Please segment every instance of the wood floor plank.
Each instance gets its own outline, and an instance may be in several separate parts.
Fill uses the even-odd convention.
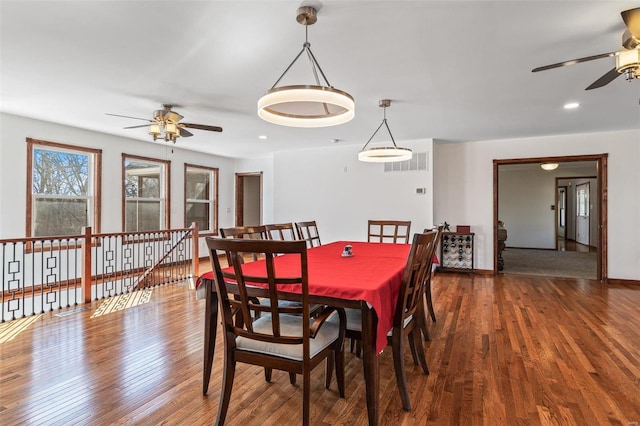
[[[413,411],[403,411],[396,386],[390,349],[380,354],[380,408],[382,425],[518,424],[539,425],[629,424],[640,421],[640,331],[639,323],[640,286],[604,285],[594,281],[508,275],[482,276],[449,273],[436,275],[431,283],[437,322],[429,322],[431,340],[424,345],[431,374],[425,376],[406,353],[408,383]],[[208,396],[201,393],[204,305],[187,286],[168,285],[154,289],[148,303],[92,318],[100,303],[91,304],[92,309],[61,317],[45,313],[0,345],[0,425],[41,424],[105,425],[110,424],[174,424],[207,425],[215,423],[222,377],[221,349],[216,353]],[[301,377],[293,387],[286,373],[274,371],[272,383],[265,383],[262,368],[238,364],[227,425],[282,425],[299,424],[302,398]],[[313,370],[311,390],[311,416],[313,425],[366,425],[367,417],[361,360],[347,351],[345,358],[346,399],[338,396],[335,376],[330,388],[325,390],[323,367]],[[217,348],[223,345],[219,331]]]

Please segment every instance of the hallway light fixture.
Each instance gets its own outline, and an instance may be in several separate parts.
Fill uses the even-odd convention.
[[[383,99],[379,101],[379,106],[383,108],[383,119],[381,123],[358,154],[358,160],[365,162],[393,162],[410,160],[412,157],[412,150],[407,148],[398,147],[392,135],[386,119],[386,108],[390,106],[391,101],[387,99]],[[392,142],[393,146],[366,148],[383,125],[386,127]]]
[[[298,8],[297,22],[305,26],[305,41],[301,51],[289,65],[267,93],[258,100],[258,115],[266,121],[279,125],[295,127],[326,127],[342,124],[351,120],[355,114],[355,105],[353,97],[346,92],[337,89],[331,86],[311,50],[308,40],[308,26],[314,24],[317,20],[317,9],[308,5]],[[281,80],[303,53],[307,55],[315,80],[316,85],[293,85],[276,87]],[[324,81],[324,85],[320,82],[318,71]]]
[[[542,163],[540,166],[543,170],[550,171],[557,169],[559,165],[558,163]]]

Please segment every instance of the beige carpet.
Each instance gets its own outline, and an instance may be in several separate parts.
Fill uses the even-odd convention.
[[[571,252],[548,250],[524,249],[508,248],[503,252],[504,266],[503,273],[560,277],[592,279],[596,279],[597,272],[596,257],[596,252]]]

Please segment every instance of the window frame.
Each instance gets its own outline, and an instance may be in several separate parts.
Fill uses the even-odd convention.
[[[187,179],[188,171],[195,169],[209,173],[211,181],[210,190],[210,198],[208,202],[210,206],[210,225],[212,229],[206,230],[198,230],[200,235],[218,235],[218,220],[219,214],[218,210],[219,184],[219,168],[210,167],[187,163],[184,163],[184,219],[185,227],[189,227],[191,223],[187,223],[187,204],[195,202],[204,204],[203,200],[187,199]]]
[[[165,230],[169,229],[170,222],[170,200],[171,202],[170,171],[171,161],[149,157],[130,154],[122,153],[121,174],[121,218],[122,232],[128,232],[126,229],[126,202],[127,200],[125,182],[126,182],[126,160],[135,160],[140,162],[155,163],[164,168],[163,172],[164,176],[160,179],[160,183],[164,186],[160,188],[161,214],[162,212],[161,224],[162,228],[158,230]],[[136,230],[130,232],[148,232]]]
[[[33,235],[35,228],[33,221],[35,215],[33,211],[36,195],[33,191],[34,155],[36,150],[63,152],[67,152],[89,156],[90,162],[90,169],[88,174],[90,182],[87,197],[90,211],[87,215],[88,222],[85,226],[91,226],[94,233],[99,233],[101,228],[102,168],[102,150],[80,146],[42,140],[31,138],[26,138],[27,148],[27,168],[26,191],[26,235],[29,237],[37,237]]]

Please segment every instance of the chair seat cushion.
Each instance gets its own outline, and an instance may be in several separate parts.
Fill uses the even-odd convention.
[[[362,331],[362,320],[361,311],[357,309],[347,308],[345,310],[347,320],[346,329],[349,330],[360,332]],[[339,325],[339,318],[335,315],[331,317],[327,322],[331,322]],[[410,316],[405,319],[404,323],[404,327],[406,327],[412,319],[412,316]],[[391,336],[393,330],[389,330],[388,336]]]
[[[243,337],[236,337],[236,343],[237,349],[254,352],[269,354],[285,358],[299,361],[303,361],[303,348],[302,344],[297,345],[281,344],[259,341]],[[327,321],[320,328],[315,338],[310,339],[310,357],[313,357],[337,340],[339,336],[339,322],[335,323]],[[280,315],[280,327],[281,335],[302,337],[302,319],[300,316],[288,315]],[[271,315],[263,315],[252,323],[255,332],[267,334],[272,334]]]

